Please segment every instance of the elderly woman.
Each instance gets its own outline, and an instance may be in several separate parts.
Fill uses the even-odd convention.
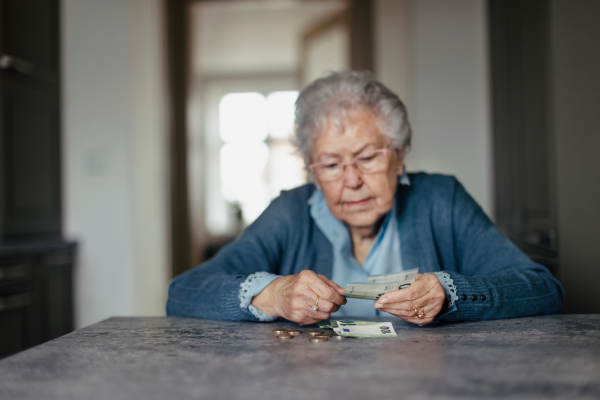
[[[223,248],[213,259],[175,278],[169,288],[167,315],[233,320],[269,321],[281,317],[302,324],[310,324],[330,317],[333,312],[340,316],[373,316],[388,313],[421,326],[432,321],[467,321],[518,317],[561,312],[563,300],[563,289],[546,268],[532,262],[499,231],[454,177],[421,173],[407,174],[404,169],[404,155],[412,137],[405,108],[398,97],[368,73],[341,72],[316,80],[302,91],[296,103],[296,144],[316,182],[281,194],[235,242]],[[346,282],[365,282],[369,275],[386,274],[418,267],[420,273],[410,287],[387,293],[377,300],[347,299],[342,295]]]

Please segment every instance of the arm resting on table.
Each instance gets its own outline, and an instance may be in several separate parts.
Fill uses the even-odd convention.
[[[253,296],[257,294],[273,280],[277,278],[279,262],[287,235],[287,227],[284,202],[278,197],[253,224],[246,229],[239,239],[223,248],[215,257],[201,265],[176,277],[169,286],[167,306],[167,316],[185,316],[201,318],[237,321],[246,320],[270,320],[267,316],[249,304]]]
[[[457,298],[445,313],[435,319],[446,321],[467,321],[510,318],[559,313],[562,311],[564,294],[562,286],[545,267],[534,263],[497,229],[480,207],[468,194],[460,183],[456,182],[453,200],[453,240],[458,271],[445,270],[456,289]]]

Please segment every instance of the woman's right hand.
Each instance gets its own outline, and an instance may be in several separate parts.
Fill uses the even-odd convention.
[[[346,298],[340,294],[345,290],[324,276],[309,270],[303,270],[298,274],[277,278],[266,287],[258,295],[253,297],[251,304],[266,314],[273,317],[281,317],[296,322],[301,325],[310,324],[329,318],[331,313],[336,312],[342,304],[346,304]],[[317,304],[318,297],[318,311],[314,311],[311,307]]]

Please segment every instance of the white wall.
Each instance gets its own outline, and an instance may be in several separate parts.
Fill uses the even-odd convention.
[[[420,170],[455,175],[489,215],[493,215],[492,189],[493,189],[488,73],[488,51],[485,0],[376,0],[376,71],[381,80],[405,99],[413,129],[413,146],[407,157],[407,168],[412,171]]]
[[[411,48],[412,44],[411,19],[411,0],[374,0],[374,67],[377,78],[399,96],[407,108],[410,117],[414,108],[412,103]]]
[[[166,169],[164,115],[162,101],[164,97],[162,62],[161,2],[157,0],[62,0],[63,131],[64,219],[65,236],[80,243],[75,286],[76,326],[80,327],[114,315],[163,314],[166,295],[167,272],[166,207]]]
[[[300,61],[300,39],[305,30],[334,15],[347,7],[345,0],[310,1],[286,0],[244,0],[242,1],[223,1],[197,2],[191,6],[192,36],[192,55],[197,55],[191,62],[197,74],[204,76],[222,76],[226,74],[244,75],[253,74],[295,74]]]

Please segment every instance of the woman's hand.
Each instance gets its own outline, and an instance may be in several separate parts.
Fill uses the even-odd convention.
[[[446,299],[444,290],[435,274],[417,274],[415,282],[411,286],[407,288],[386,293],[379,299],[375,302],[375,308],[392,314],[409,322],[417,324],[421,326],[431,322],[441,310]],[[420,318],[416,315],[422,311],[424,317]]]
[[[340,306],[346,303],[346,298],[340,294],[345,290],[324,276],[309,270],[303,270],[299,274],[286,276],[276,279],[267,286],[263,291],[253,298],[251,304],[269,316],[280,317],[296,322],[301,325],[310,324],[329,318],[331,313],[336,312]],[[318,311],[314,311],[311,307],[317,304],[318,297]]]

